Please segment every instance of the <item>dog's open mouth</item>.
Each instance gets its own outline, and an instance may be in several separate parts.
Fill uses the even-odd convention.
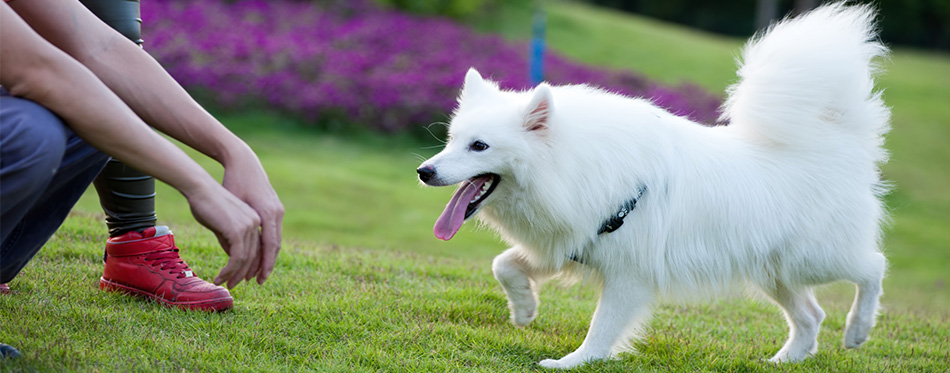
[[[443,212],[436,221],[434,228],[434,233],[437,238],[444,240],[449,240],[457,233],[464,221],[473,215],[477,212],[482,202],[492,193],[497,186],[500,180],[498,175],[489,173],[480,175],[465,181],[463,181],[446,206]]]

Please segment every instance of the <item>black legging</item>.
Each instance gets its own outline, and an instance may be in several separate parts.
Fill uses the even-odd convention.
[[[94,181],[101,205],[105,213],[110,236],[115,237],[131,231],[139,231],[155,225],[157,221],[154,202],[155,192],[155,179],[112,158]],[[79,0],[104,22],[140,46],[144,43],[140,37],[141,24],[139,0]]]

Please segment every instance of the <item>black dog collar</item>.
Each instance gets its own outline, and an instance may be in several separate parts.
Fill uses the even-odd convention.
[[[624,219],[629,213],[633,211],[637,203],[642,196],[646,189],[646,185],[642,185],[638,190],[637,195],[624,203],[614,215],[604,221],[598,231],[598,234],[608,233],[613,232],[623,225]]]
[[[622,204],[618,211],[602,223],[597,233],[600,234],[613,232],[620,228],[624,221],[625,217],[631,213],[635,209],[638,202],[642,197],[647,188],[645,185],[641,185],[636,196]],[[569,258],[571,260],[583,264],[583,261],[578,257],[577,253],[572,253]]]

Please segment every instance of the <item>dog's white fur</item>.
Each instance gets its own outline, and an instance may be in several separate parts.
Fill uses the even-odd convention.
[[[542,86],[527,92],[502,91],[473,70],[468,71],[445,149],[422,165],[436,171],[430,186],[455,184],[484,173],[500,174],[500,181],[477,215],[514,246],[494,259],[493,272],[508,296],[513,324],[525,325],[536,317],[539,286],[557,273],[584,271],[595,274],[604,288],[587,336],[580,348],[560,359],[541,361],[543,367],[567,368],[607,357],[629,346],[629,340],[649,316],[651,304],[663,299],[682,299],[748,285],[760,290],[784,310],[790,330],[787,342],[770,360],[777,362],[802,360],[817,350],[817,336],[824,314],[812,293],[815,286],[841,279],[856,283],[857,292],[844,333],[844,346],[852,349],[864,343],[875,321],[886,261],[880,251],[883,208],[880,196],[884,192],[878,168],[888,157],[881,144],[889,126],[889,111],[873,88],[874,60],[888,52],[876,39],[871,7],[834,4],[777,24],[745,46],[737,84],[730,88],[723,115],[729,126],[706,127],[668,113],[645,100],[630,98],[584,86]],[[633,196],[641,185],[648,187],[636,208],[616,232],[596,234],[602,222]],[[471,151],[470,144],[479,139],[490,147],[483,151]],[[583,265],[569,259],[571,255],[582,259]]]

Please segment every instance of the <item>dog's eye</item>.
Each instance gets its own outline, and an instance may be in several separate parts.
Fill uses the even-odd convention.
[[[479,140],[477,140],[470,144],[469,149],[471,151],[481,152],[489,148],[489,145]]]

